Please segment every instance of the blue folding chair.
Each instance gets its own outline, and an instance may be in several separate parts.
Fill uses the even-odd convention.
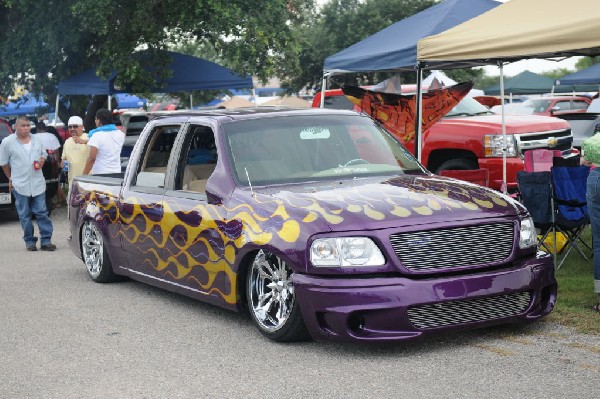
[[[566,259],[571,250],[575,249],[584,259],[589,260],[583,250],[584,246],[591,252],[591,246],[582,239],[582,232],[590,223],[587,205],[586,194],[586,184],[590,169],[586,166],[576,166],[574,167],[551,167],[553,194],[553,224],[552,228],[554,233],[559,232],[563,233],[567,239],[564,249],[564,254],[560,262],[556,265],[557,259],[555,253],[555,262],[556,268],[559,268]]]

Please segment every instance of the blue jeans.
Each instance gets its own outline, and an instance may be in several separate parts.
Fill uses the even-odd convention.
[[[595,292],[600,294],[600,168],[596,168],[591,170],[587,180],[587,192],[586,194],[590,220],[592,228],[592,232],[594,252],[594,274]]]
[[[41,238],[41,245],[51,244],[51,239],[53,231],[53,226],[48,214],[46,204],[45,193],[32,197],[24,196],[17,193],[16,190],[12,190],[15,197],[15,203],[20,222],[24,233],[23,238],[27,246],[35,245],[38,239],[34,235],[34,229],[32,221],[32,215],[35,215]]]

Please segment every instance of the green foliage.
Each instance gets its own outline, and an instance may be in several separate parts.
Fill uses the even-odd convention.
[[[314,8],[314,0],[230,0],[226,2],[215,0],[70,0],[44,2],[29,0],[0,0],[0,76],[0,93],[12,93],[15,83],[37,92],[43,92],[51,97],[55,94],[57,81],[96,66],[101,76],[106,77],[113,70],[119,73],[116,85],[129,88],[131,92],[144,94],[156,80],[169,75],[164,67],[169,61],[165,51],[171,46],[197,41],[211,45],[219,59],[228,60],[228,65],[240,73],[256,75],[265,81],[283,67],[291,72],[299,70],[295,29]],[[145,50],[144,56],[131,56],[139,50]]]
[[[593,65],[593,64],[600,63],[600,56],[596,56],[598,57],[582,57],[580,60],[579,59],[575,65],[576,71],[579,71],[587,68]]]
[[[553,70],[540,73],[540,75],[546,76],[551,78],[555,80],[564,76],[572,73],[576,71],[566,68],[558,68]]]
[[[323,5],[320,13],[296,28],[295,33],[299,40],[299,63],[302,67],[300,72],[283,68],[279,76],[282,80],[282,85],[292,91],[297,91],[305,87],[319,87],[321,83],[324,59],[396,22],[421,11],[435,4],[435,0],[332,0]],[[343,83],[365,84],[377,82],[390,76],[389,74],[372,74],[359,73],[337,76],[334,82]],[[403,81],[415,81],[415,73],[403,73],[401,77]]]
[[[556,273],[556,278],[558,282],[558,292],[557,303],[554,311],[550,315],[549,319],[567,325],[575,327],[579,332],[600,335],[600,317],[591,310],[592,305],[598,302],[597,296],[593,291],[593,264],[592,253],[586,249],[584,253],[588,256],[589,260],[585,260],[574,250],[568,257],[564,264]],[[587,227],[582,238],[591,245],[591,229]]]

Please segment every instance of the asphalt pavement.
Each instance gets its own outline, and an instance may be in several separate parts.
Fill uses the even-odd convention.
[[[313,342],[280,344],[269,341],[260,335],[247,316],[234,313],[130,280],[112,284],[96,284],[88,278],[84,265],[67,246],[68,227],[65,208],[61,208],[53,213],[55,252],[26,252],[18,219],[0,213],[0,398],[434,398],[596,398],[600,391],[600,337],[578,334],[569,328],[547,321],[521,326],[506,326],[445,335],[414,342],[379,345],[321,343]]]

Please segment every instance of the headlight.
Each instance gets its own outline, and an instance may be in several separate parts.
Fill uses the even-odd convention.
[[[375,243],[370,239],[366,237],[341,237],[339,238],[324,238],[315,240],[312,244],[310,250],[310,259],[312,264],[316,267],[345,267],[368,266],[380,266],[385,264],[385,260],[381,252]]]
[[[502,157],[503,139],[503,135],[484,135],[484,149],[486,157]],[[507,156],[512,157],[518,156],[517,155],[515,140],[514,136],[510,135],[506,135],[506,140]]]
[[[522,249],[531,247],[537,245],[537,233],[534,224],[533,219],[530,217],[520,221],[519,242],[519,247]]]

